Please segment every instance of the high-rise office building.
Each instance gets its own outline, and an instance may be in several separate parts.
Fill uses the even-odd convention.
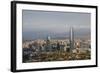
[[[72,26],[70,29],[69,37],[70,47],[70,51],[71,51],[75,48],[74,45],[74,32]]]
[[[51,40],[50,36],[47,36],[47,42],[46,40],[47,46],[46,47],[46,51],[50,51],[49,52],[52,50],[51,45],[50,39]]]

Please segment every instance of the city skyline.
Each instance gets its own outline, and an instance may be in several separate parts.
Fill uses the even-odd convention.
[[[23,31],[22,36],[23,34],[23,39],[28,40],[37,39],[41,38],[40,39],[42,38],[43,39],[47,37],[47,36],[51,36],[53,38],[64,38],[69,36],[69,28],[72,27],[74,28],[75,33],[75,37],[88,37],[86,36],[90,37],[90,14],[88,13],[83,13],[67,12],[59,12],[43,11],[39,11],[23,10]]]

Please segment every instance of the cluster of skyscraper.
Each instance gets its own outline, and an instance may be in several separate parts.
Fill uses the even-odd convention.
[[[50,35],[49,37],[48,35],[46,40],[38,40],[32,41],[30,42],[32,43],[28,42],[23,43],[23,62],[26,60],[35,60],[40,57],[41,53],[45,53],[45,54],[49,53],[58,52],[56,51],[63,52],[73,53],[73,50],[75,54],[75,50],[77,54],[78,53],[80,49],[78,48],[86,48],[85,53],[87,49],[88,50],[89,50],[91,45],[90,46],[90,41],[88,44],[88,41],[82,41],[82,40],[77,42],[75,41],[74,36],[74,30],[71,26],[69,33],[69,39],[63,39],[65,40],[57,39],[51,39]],[[32,59],[29,59],[30,58]]]
[[[70,46],[68,47],[70,48],[66,48],[67,51],[70,52],[74,49],[75,49],[74,36],[74,32],[72,27],[70,28],[69,37],[69,44],[65,44]],[[49,35],[47,38],[46,44],[47,42],[47,47],[45,48],[49,51],[52,51],[53,47],[52,49],[50,42],[51,38]],[[58,41],[56,45],[58,46],[56,48],[59,50],[61,46],[62,46],[64,45],[60,45]],[[65,47],[61,48],[64,49],[64,48]]]

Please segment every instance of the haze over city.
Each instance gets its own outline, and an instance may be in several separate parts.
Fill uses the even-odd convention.
[[[57,12],[51,11],[53,12],[49,11],[41,11],[27,10],[23,10],[22,16],[23,16],[22,20],[23,19],[22,23],[23,21],[23,33],[22,31],[23,39],[26,40],[40,39],[44,39],[48,36],[51,36],[51,38],[67,38],[69,35],[69,31],[70,27],[73,27],[74,29],[74,33],[76,38],[79,37],[77,38],[85,37],[90,38],[90,28],[91,30],[90,26],[91,28],[90,23],[91,25],[90,21],[91,22],[90,20],[91,16],[90,18],[90,13],[84,13],[68,12]]]
[[[23,63],[35,62],[39,62],[56,61],[61,61],[68,60],[66,61],[73,60],[86,60],[91,59],[91,46],[90,31],[91,31],[90,29],[91,25],[90,27],[91,22],[90,15],[89,13],[83,13],[67,12],[63,12],[45,11],[41,11],[27,10],[23,10],[22,17],[23,15],[22,21],[23,27],[22,36],[23,40],[22,44],[23,54]]]

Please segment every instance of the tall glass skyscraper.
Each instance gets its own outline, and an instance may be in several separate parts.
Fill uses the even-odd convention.
[[[74,32],[72,27],[70,28],[69,37],[70,47],[70,51],[71,51],[75,48],[74,45]]]
[[[50,36],[47,36],[47,40],[46,42],[47,44],[46,49],[49,53],[50,52],[52,51],[51,44],[50,42],[51,38]]]

